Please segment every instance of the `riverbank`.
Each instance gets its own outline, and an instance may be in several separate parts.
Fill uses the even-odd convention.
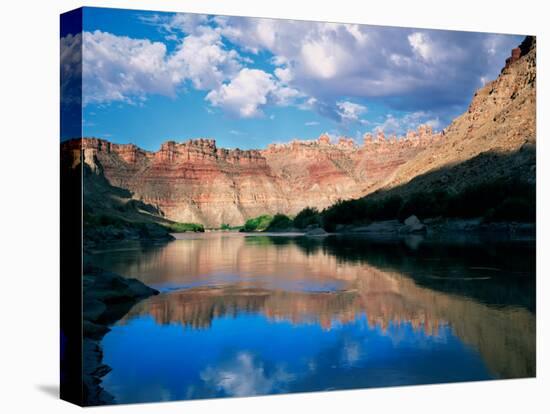
[[[408,218],[403,222],[396,220],[377,221],[366,225],[359,225],[337,226],[336,233],[371,234],[391,234],[395,235],[404,234],[449,235],[458,233],[463,234],[481,234],[485,233],[529,236],[536,237],[536,223],[508,222],[486,222],[481,218],[464,219],[436,218],[428,218],[422,221],[413,215]]]
[[[151,222],[131,222],[120,219],[116,220],[112,219],[92,223],[84,222],[84,248],[92,248],[100,244],[124,240],[130,240],[150,242],[170,241],[174,239],[170,233],[170,229],[162,225]]]
[[[93,266],[85,266],[83,280],[83,393],[84,405],[90,406],[114,403],[114,399],[101,385],[102,378],[112,369],[103,363],[103,353],[100,343],[104,336],[110,331],[110,327],[119,320],[137,303],[160,292],[147,286],[135,279],[128,279],[114,273],[103,270]]]
[[[292,227],[277,230],[245,232],[246,234],[269,235],[281,235],[315,237],[344,234],[383,236],[416,235],[443,236],[459,234],[463,235],[474,234],[514,235],[535,238],[536,234],[536,223],[529,223],[508,221],[504,222],[486,222],[482,217],[467,219],[457,219],[438,217],[421,220],[413,214],[402,222],[396,219],[390,220],[375,221],[361,224],[337,225],[333,231],[329,232],[319,226],[309,226],[303,230]],[[175,238],[182,238],[175,233]],[[215,233],[216,230],[209,230]]]

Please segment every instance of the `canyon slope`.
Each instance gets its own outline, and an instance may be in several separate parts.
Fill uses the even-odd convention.
[[[476,92],[467,111],[456,119],[443,131],[445,144],[436,148],[428,148],[400,167],[378,184],[381,194],[406,194],[426,191],[451,190],[458,192],[466,187],[489,181],[515,179],[534,186],[536,178],[536,39],[528,35],[519,47],[514,49],[497,79],[488,83]]]
[[[535,183],[536,109],[536,42],[529,36],[512,54],[498,78],[477,91],[467,111],[441,132],[436,133],[426,124],[402,137],[385,137],[383,133],[365,135],[364,142],[358,145],[350,138],[342,137],[334,144],[326,134],[315,140],[296,140],[283,144],[273,144],[264,149],[248,150],[218,148],[214,139],[191,139],[184,142],[167,141],[155,152],[144,150],[132,144],[117,144],[96,138],[82,138],[84,161],[93,172],[106,178],[111,185],[129,191],[133,199],[151,206],[161,216],[172,221],[201,223],[208,227],[218,227],[223,224],[241,225],[249,218],[264,214],[284,213],[291,216],[308,206],[322,209],[341,199],[361,198],[374,192],[395,192],[428,191],[438,186],[459,188],[476,182],[513,174],[522,174],[522,179]],[[448,168],[458,168],[451,175]]]

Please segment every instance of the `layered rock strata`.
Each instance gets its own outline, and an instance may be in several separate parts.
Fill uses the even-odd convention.
[[[93,171],[103,174],[112,185],[131,191],[134,198],[156,207],[169,219],[182,222],[196,222],[218,228],[221,224],[240,225],[248,218],[268,213],[296,214],[302,209],[309,206],[323,208],[339,200],[363,196],[382,179],[388,177],[399,167],[430,146],[440,145],[442,135],[433,133],[429,127],[421,126],[418,130],[401,139],[369,138],[359,147],[352,138],[342,137],[332,144],[328,136],[322,134],[317,140],[295,140],[285,144],[272,144],[262,150],[219,149],[214,139],[194,139],[179,143],[173,141],[165,142],[157,152],[146,151],[132,144],[115,144],[98,138],[85,138],[82,143],[85,161]]]

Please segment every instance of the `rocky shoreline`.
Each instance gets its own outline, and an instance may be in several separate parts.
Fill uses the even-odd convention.
[[[160,293],[137,280],[125,278],[117,274],[87,265],[84,270],[83,281],[83,391],[84,405],[88,406],[110,404],[114,402],[114,397],[104,390],[101,383],[103,377],[112,369],[103,363],[103,353],[100,343],[104,336],[110,331],[110,327],[121,318],[137,303],[142,300]]]
[[[84,248],[92,248],[107,242],[126,241],[159,242],[164,242],[174,240],[168,229],[161,225],[154,223],[128,223],[120,224],[120,222],[115,225],[93,226],[84,226]]]
[[[298,232],[307,237],[319,237],[336,234],[369,235],[375,236],[380,235],[390,236],[409,235],[433,235],[472,234],[497,234],[536,237],[536,223],[510,222],[485,222],[482,218],[460,219],[444,218],[440,217],[421,220],[413,214],[402,222],[396,219],[392,220],[376,221],[362,225],[337,225],[334,232],[328,232],[318,226],[311,226],[303,230],[292,228],[277,230],[269,233],[287,233]]]
[[[514,234],[525,235],[535,235],[536,229],[535,223],[508,222],[486,222],[481,218],[464,219],[436,218],[428,218],[421,221],[414,215],[407,218],[403,223],[398,220],[377,221],[365,226],[341,226],[335,230],[339,233],[350,233],[359,234],[363,233],[372,234],[433,234],[474,233]]]

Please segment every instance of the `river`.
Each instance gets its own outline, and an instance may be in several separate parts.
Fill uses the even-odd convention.
[[[103,387],[121,403],[253,395],[527,377],[535,376],[535,318],[535,243],[528,240],[486,240],[473,237],[431,240],[420,237],[388,239],[341,236],[310,238],[294,235],[216,232],[179,234],[177,240],[159,246],[128,242],[98,248],[90,257],[96,265],[138,279],[162,292],[136,305],[103,339],[104,362],[113,369],[103,380]]]

